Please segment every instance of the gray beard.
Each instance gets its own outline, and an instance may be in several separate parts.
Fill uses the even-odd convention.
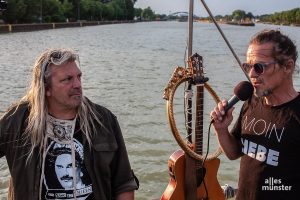
[[[254,94],[256,95],[254,96],[261,97],[265,97],[271,94],[272,93],[272,89],[267,89],[262,91],[255,89]]]

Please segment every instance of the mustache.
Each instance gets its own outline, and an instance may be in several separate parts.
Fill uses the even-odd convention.
[[[65,175],[61,177],[60,180],[66,181],[64,180],[68,181],[73,180],[73,177],[72,177],[68,175]]]
[[[76,88],[72,89],[69,93],[69,95],[82,94],[82,89],[80,88]]]

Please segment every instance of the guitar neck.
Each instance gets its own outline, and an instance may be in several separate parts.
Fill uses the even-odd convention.
[[[196,103],[196,107],[195,126],[195,152],[202,155],[203,153],[203,120],[204,102],[204,85],[200,85],[198,86],[197,87]],[[199,167],[201,167],[201,162],[197,162],[197,165],[200,165]]]

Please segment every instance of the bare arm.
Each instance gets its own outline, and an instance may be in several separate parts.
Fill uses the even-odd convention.
[[[116,200],[134,200],[134,191],[127,191],[129,192],[124,192],[117,195]]]
[[[229,109],[226,114],[224,111],[224,107],[227,103],[227,101],[223,100],[223,101],[219,103],[217,107],[211,112],[211,117],[214,121],[213,125],[220,145],[225,155],[231,160],[233,160],[238,158],[242,155],[241,150],[241,142],[229,133],[228,127],[231,123],[233,119],[232,113],[234,109],[234,108]]]
[[[228,130],[216,130],[217,135],[219,143],[224,153],[230,160],[234,160],[238,158],[242,155],[241,152],[241,142],[231,135]]]

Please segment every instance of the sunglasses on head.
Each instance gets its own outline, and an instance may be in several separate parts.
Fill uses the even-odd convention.
[[[274,62],[264,63],[259,62],[257,63],[251,64],[247,63],[243,63],[242,66],[244,70],[248,73],[250,72],[251,68],[253,68],[256,74],[260,75],[264,73],[266,67],[272,64],[278,63],[275,60]]]

